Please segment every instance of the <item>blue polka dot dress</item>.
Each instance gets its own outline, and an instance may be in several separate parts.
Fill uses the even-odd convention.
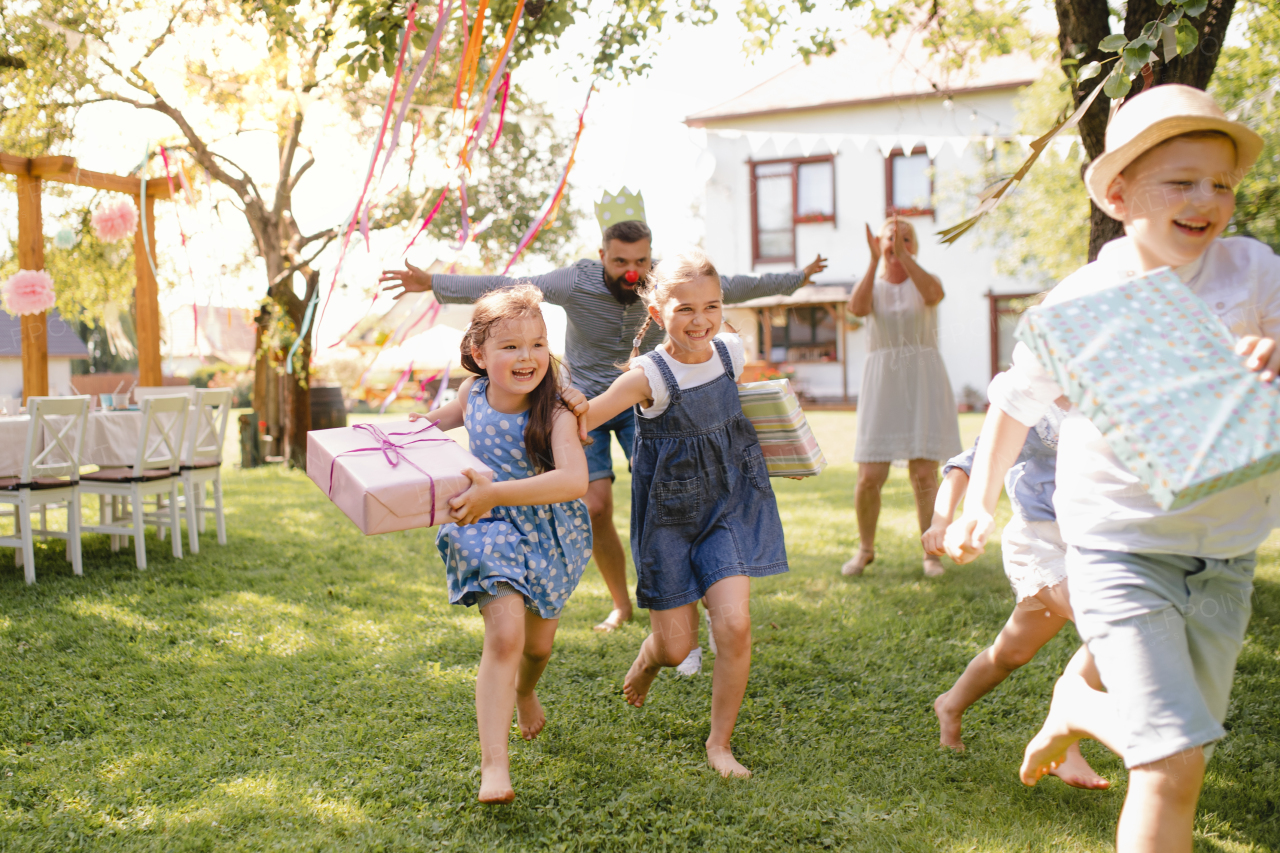
[[[546,619],[557,619],[578,583],[591,554],[591,529],[586,503],[582,499],[549,505],[493,507],[490,517],[466,526],[450,523],[441,525],[436,543],[445,564],[451,604],[475,605],[478,593],[494,594],[498,584],[505,582],[522,594],[527,604]],[[525,449],[523,436],[528,414],[511,415],[494,410],[486,400],[487,379],[482,377],[473,384],[465,408],[464,423],[469,435],[469,450],[495,472],[495,482],[529,477],[537,473]]]

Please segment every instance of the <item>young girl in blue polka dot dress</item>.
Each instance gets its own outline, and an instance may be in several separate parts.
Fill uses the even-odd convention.
[[[468,469],[472,486],[449,502],[456,523],[441,524],[436,543],[445,564],[451,603],[478,606],[485,624],[485,637],[476,686],[476,706],[481,749],[481,803],[509,803],[515,798],[509,775],[508,736],[514,706],[522,736],[530,741],[544,728],[545,717],[534,690],[549,659],[558,620],[591,555],[590,521],[584,500],[589,474],[575,419],[560,399],[556,365],[550,354],[537,288],[522,286],[495,291],[478,301],[462,349],[462,365],[479,376],[463,381],[456,400],[422,417],[437,420],[443,430],[466,426],[471,452],[495,472],[493,482]]]

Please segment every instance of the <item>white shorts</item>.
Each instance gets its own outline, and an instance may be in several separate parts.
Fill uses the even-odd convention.
[[[1001,546],[1004,570],[1013,590],[1018,607],[1033,610],[1044,609],[1045,605],[1035,598],[1040,591],[1066,581],[1066,557],[1067,547],[1062,539],[1056,521],[1027,521],[1015,514],[1002,531]]]

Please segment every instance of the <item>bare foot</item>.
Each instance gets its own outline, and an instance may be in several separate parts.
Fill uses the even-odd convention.
[[[953,714],[947,707],[949,691],[934,699],[933,709],[940,725],[940,744],[957,752],[962,752],[966,749],[961,739],[962,719],[961,714]]]
[[[496,765],[488,768],[481,767],[481,784],[478,796],[478,801],[483,804],[509,804],[515,799],[515,793],[510,783],[509,768],[504,762],[500,767]]]
[[[643,650],[633,663],[624,680],[623,690],[627,702],[638,708],[643,706],[652,683],[662,668],[658,666],[646,666],[643,662]]]
[[[632,620],[632,612],[625,613],[617,609],[613,609],[606,618],[606,619],[594,626],[593,630],[602,633],[610,633]]]
[[[544,711],[535,693],[531,692],[527,697],[522,697],[517,693],[516,701],[517,721],[522,737],[527,741],[534,740],[543,729],[546,721]]]
[[[945,569],[939,557],[932,555],[925,555],[923,559],[923,572],[926,577],[933,578],[941,576],[945,573]]]
[[[750,771],[737,761],[728,747],[706,745],[707,763],[724,778],[749,778],[751,775]]]
[[[1040,730],[1027,745],[1019,774],[1021,780],[1025,785],[1033,786],[1045,775],[1065,763],[1068,748],[1079,740],[1082,734],[1075,732],[1069,721],[1070,712],[1075,703],[1073,694],[1080,689],[1090,690],[1083,680],[1076,676],[1061,676],[1055,684],[1052,701],[1048,715]]]
[[[860,549],[855,557],[844,564],[841,570],[842,575],[848,577],[854,577],[862,575],[866,567],[874,562],[875,556],[874,550]]]
[[[1068,747],[1065,760],[1057,767],[1049,772],[1070,786],[1090,790],[1103,790],[1109,788],[1109,781],[1095,772],[1083,757],[1078,742]]]

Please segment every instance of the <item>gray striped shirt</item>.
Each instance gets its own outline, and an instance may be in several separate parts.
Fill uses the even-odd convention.
[[[623,371],[619,366],[629,362],[633,339],[648,313],[642,301],[624,306],[615,299],[604,283],[602,262],[584,259],[571,266],[542,275],[525,278],[433,274],[433,290],[440,303],[471,303],[493,289],[519,283],[528,283],[540,288],[547,302],[564,307],[567,317],[565,357],[572,384],[590,398],[602,394]],[[792,272],[749,276],[721,276],[722,292],[726,303],[742,302],[761,297],[791,293],[799,287],[804,275],[801,270]],[[664,331],[652,323],[640,348],[642,353],[653,350],[664,339]]]

